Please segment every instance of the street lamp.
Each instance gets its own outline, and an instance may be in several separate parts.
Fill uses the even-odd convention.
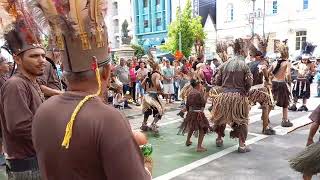
[[[179,35],[179,50],[181,53],[182,49],[182,41],[181,26],[181,1],[179,0],[179,28],[180,26]]]
[[[255,4],[256,0],[252,0],[253,4],[253,13],[252,26],[252,36],[254,36],[255,32]]]

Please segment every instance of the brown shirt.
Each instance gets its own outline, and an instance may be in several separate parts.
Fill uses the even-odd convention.
[[[2,75],[0,75],[0,90],[3,84],[4,84],[7,79],[6,76]]]
[[[36,150],[42,178],[50,180],[70,180],[74,179],[81,180],[123,180],[127,179],[134,180],[147,180],[152,179],[145,170],[142,156],[138,146],[134,139],[128,122],[123,118],[118,110],[104,104],[100,99],[96,98],[89,100],[82,108],[76,118],[73,127],[72,135],[69,149],[65,149],[61,146],[65,133],[65,129],[70,117],[76,106],[84,97],[86,94],[75,94],[68,92],[62,95],[52,97],[41,105],[35,116],[32,132],[34,145]]]
[[[58,77],[56,69],[54,69],[52,65],[47,60],[46,62],[46,66],[44,72],[44,74],[38,78],[39,84],[46,86],[53,89],[60,90],[61,90],[60,82]]]
[[[31,82],[31,81],[19,74],[17,74],[12,77],[8,79],[1,89],[0,94],[0,118],[2,127],[2,131],[4,142],[4,149],[7,154],[9,159],[22,159],[35,156],[35,151],[32,143],[31,130],[32,123],[35,112],[42,102],[42,99],[39,93],[39,88],[35,87]]]
[[[206,101],[203,96],[203,95],[204,94],[199,91],[193,88],[189,95],[188,95],[186,104],[186,108],[189,110],[200,110],[205,107],[206,103]]]
[[[253,81],[252,75],[249,68],[245,63],[243,60],[236,60],[232,59],[222,64],[215,78],[214,84],[218,86],[222,86],[224,89],[228,89],[235,90],[238,92],[248,92],[250,89],[252,85]]]

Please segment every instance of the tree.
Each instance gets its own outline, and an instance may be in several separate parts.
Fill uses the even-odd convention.
[[[180,7],[178,8],[176,20],[172,22],[169,26],[168,33],[168,38],[167,42],[163,45],[161,47],[162,50],[166,50],[171,52],[173,55],[178,49],[179,51],[179,33],[181,30],[181,37],[182,45],[181,49],[183,54],[187,57],[191,55],[192,48],[196,40],[203,42],[206,37],[206,35],[203,29],[201,22],[201,18],[200,16],[196,17],[192,17],[192,9],[191,2],[192,1],[188,0],[185,7],[182,12],[181,14],[181,18],[179,18]]]
[[[138,59],[142,58],[145,54],[144,48],[140,45],[134,44],[132,44],[131,47],[135,50],[134,54]]]

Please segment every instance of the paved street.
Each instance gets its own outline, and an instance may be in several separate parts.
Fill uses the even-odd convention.
[[[215,148],[215,134],[210,134],[205,137],[204,145],[208,148],[208,152],[203,154],[195,153],[195,145],[188,147],[184,146],[186,136],[176,135],[178,126],[182,120],[177,115],[179,103],[167,106],[167,111],[162,121],[160,130],[161,136],[156,139],[150,135],[149,140],[154,146],[154,155],[155,165],[154,176],[155,180],[164,180],[168,179],[181,180],[209,180],[213,179],[222,180],[248,180],[252,179],[257,180],[290,180],[301,179],[301,175],[291,170],[288,164],[288,159],[304,149],[310,125],[296,130],[288,134],[288,132],[292,130],[296,127],[310,122],[308,117],[311,112],[319,103],[319,98],[315,98],[314,94],[308,103],[309,112],[289,112],[289,119],[294,123],[294,127],[290,128],[283,128],[280,126],[282,114],[282,110],[277,108],[271,112],[270,118],[272,125],[277,131],[277,135],[273,136],[265,136],[261,134],[262,122],[260,119],[261,111],[256,105],[251,111],[250,116],[249,135],[248,142],[253,151],[246,154],[239,154],[235,152],[237,148],[237,141],[228,139],[228,132],[225,141],[225,145],[222,149]],[[139,108],[133,107],[135,109],[123,112],[128,116],[133,129],[137,129],[140,125],[143,118]],[[315,180],[320,177],[314,177]],[[195,137],[193,140],[196,144]],[[317,140],[318,136],[314,139]]]

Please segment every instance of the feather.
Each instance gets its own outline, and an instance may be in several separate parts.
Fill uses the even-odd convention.
[[[14,21],[15,23],[15,18],[10,15],[3,7],[0,7],[0,37],[4,37],[2,36],[12,30],[14,26],[13,25]]]
[[[303,53],[306,54],[312,55],[314,51],[317,46],[312,44],[313,43],[306,43],[306,45],[304,49]]]

